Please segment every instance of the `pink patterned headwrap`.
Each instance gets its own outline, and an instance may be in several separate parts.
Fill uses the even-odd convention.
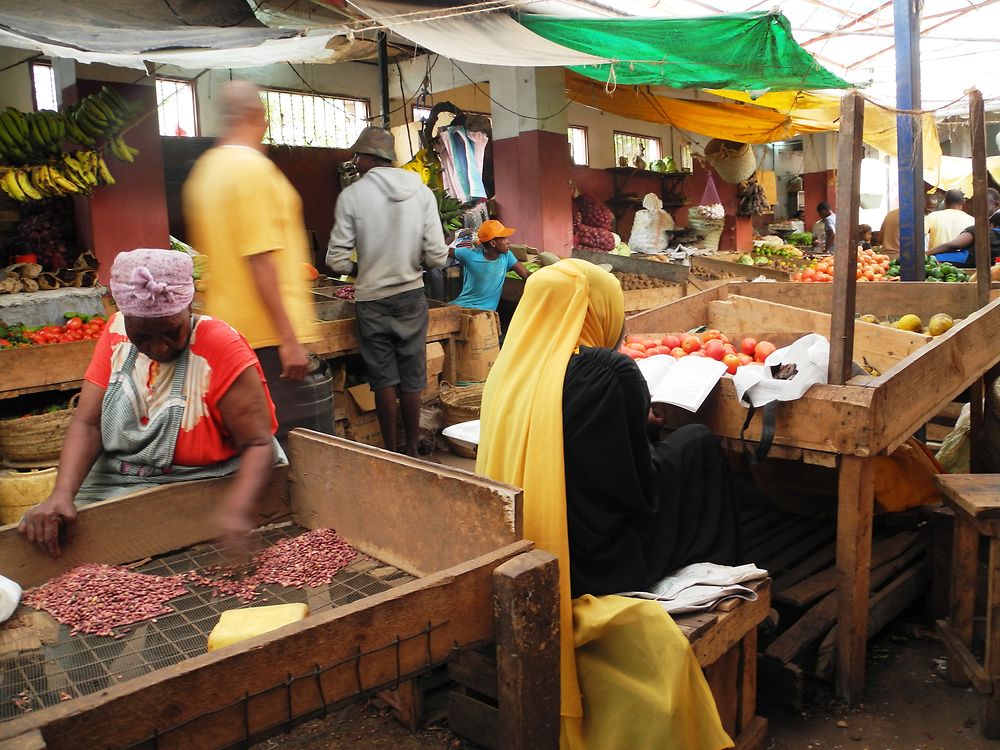
[[[110,284],[112,295],[120,311],[125,315],[140,317],[165,317],[177,314],[188,308],[194,296],[193,265],[190,256],[185,253],[171,250],[143,248],[121,253],[116,257],[112,266]]]

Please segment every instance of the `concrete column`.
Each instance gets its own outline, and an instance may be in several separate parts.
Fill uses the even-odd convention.
[[[499,217],[502,222],[518,229],[515,240],[561,256],[569,256],[572,249],[572,212],[570,178],[571,165],[568,144],[564,69],[560,68],[523,68],[497,67],[490,74],[491,97],[496,101],[492,105],[494,169]]]

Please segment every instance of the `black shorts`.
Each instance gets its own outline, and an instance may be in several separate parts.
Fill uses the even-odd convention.
[[[356,302],[357,330],[361,355],[365,365],[372,390],[397,386],[401,392],[421,392],[426,386],[426,340],[428,321],[428,306],[423,287],[378,300]]]

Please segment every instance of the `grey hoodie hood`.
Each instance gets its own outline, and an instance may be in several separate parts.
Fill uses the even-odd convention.
[[[414,172],[402,169],[389,167],[376,167],[367,172],[364,178],[376,182],[389,199],[395,202],[399,202],[409,199],[424,185],[419,176]]]

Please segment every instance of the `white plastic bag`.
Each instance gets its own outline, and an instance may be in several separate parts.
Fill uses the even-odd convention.
[[[668,243],[666,232],[674,230],[674,223],[669,213],[664,210],[662,201],[653,193],[648,193],[643,200],[644,208],[636,212],[633,223],[632,231],[627,244],[633,253],[654,254],[662,253],[666,248]]]
[[[755,408],[774,401],[789,401],[799,399],[814,383],[826,383],[829,359],[829,341],[819,334],[807,334],[789,346],[777,350],[767,357],[763,366],[747,366],[738,368],[734,378],[738,398],[742,401],[746,393]],[[796,374],[789,379],[774,379],[771,368],[792,363],[797,367]]]
[[[9,619],[16,609],[20,600],[22,590],[19,584],[12,580],[0,575],[0,623],[4,622]]]

